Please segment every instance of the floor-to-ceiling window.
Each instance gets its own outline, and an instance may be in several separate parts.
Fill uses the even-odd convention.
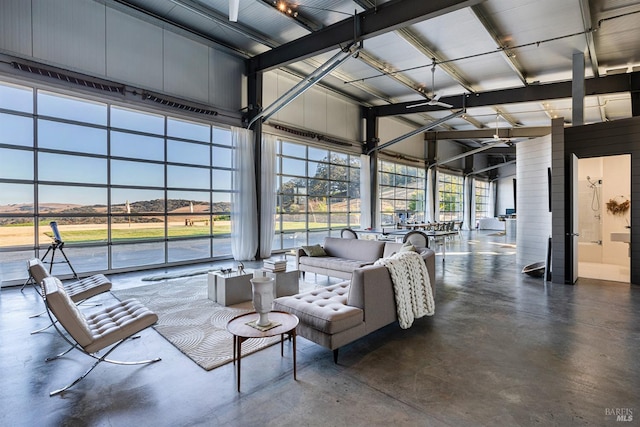
[[[463,221],[463,206],[464,180],[462,176],[447,173],[439,171],[438,176],[439,213],[438,221]]]
[[[49,90],[0,82],[0,269],[2,281],[16,280],[26,275],[25,260],[35,255],[42,257],[53,242],[51,221],[57,224],[64,242],[64,250],[76,272],[117,270],[203,259],[230,255],[231,145],[230,131],[203,121],[187,120],[161,113]],[[55,274],[69,274],[70,270],[66,262],[55,266]],[[58,252],[55,261],[63,260]]]
[[[475,181],[474,179],[475,185],[474,195],[475,199],[475,218],[476,220],[488,217],[489,215],[489,182],[476,179]]]
[[[378,193],[380,200],[380,225],[393,224],[406,221],[423,222],[425,213],[426,183],[424,168],[397,163],[385,160],[379,160]]]
[[[360,224],[360,161],[359,156],[307,145],[297,142],[279,140],[277,151],[277,195],[275,237],[272,247],[274,251],[293,248],[308,244],[322,243],[324,237],[332,234],[337,235],[339,230],[346,227],[358,228]]]

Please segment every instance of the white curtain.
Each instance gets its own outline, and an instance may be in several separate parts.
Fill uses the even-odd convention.
[[[432,169],[427,169],[426,199],[426,211],[425,220],[429,222],[435,222],[435,211],[434,188],[434,179],[435,171]]]
[[[469,228],[469,224],[471,221],[474,210],[472,210],[475,204],[474,185],[474,178],[467,176],[463,177],[463,229],[468,230]]]
[[[372,226],[371,221],[373,213],[371,203],[371,179],[370,156],[363,154],[360,157],[360,213],[361,211],[360,225],[361,229],[369,228]]]
[[[258,230],[254,162],[253,131],[242,128],[232,127],[232,144],[234,148],[233,166],[234,168],[231,221],[231,248],[234,259],[239,261],[255,259],[258,243]]]
[[[261,146],[261,188],[260,249],[259,254],[261,258],[267,258],[271,256],[272,246],[275,230],[275,219],[277,191],[276,184],[276,150],[277,140],[276,136],[268,134],[263,134]]]

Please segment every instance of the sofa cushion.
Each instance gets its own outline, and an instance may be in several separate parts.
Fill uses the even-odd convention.
[[[390,242],[386,242],[383,252],[383,254],[382,258],[387,258],[393,255],[394,254],[399,252],[403,245],[403,243]]]
[[[384,249],[382,258],[388,258],[396,253],[400,252],[406,243],[386,242]],[[414,245],[415,251],[423,255],[424,255],[428,248],[417,247]]]
[[[334,271],[351,272],[355,269],[363,266],[372,264],[374,261],[366,261],[346,259],[326,256],[327,257],[301,257],[298,264],[321,268]]]
[[[306,255],[310,257],[320,257],[325,256],[327,255],[323,247],[318,244],[311,246],[302,246],[302,248]]]
[[[384,246],[384,242],[371,240],[348,239],[325,237],[324,244],[324,250],[329,256],[347,259],[352,259],[364,261],[369,261],[373,262],[382,257]]]
[[[400,248],[400,252],[406,252],[408,251],[417,252],[417,250],[415,246],[409,242],[407,242]]]
[[[347,297],[349,290],[349,281],[291,296],[274,299],[274,310],[286,311],[297,316],[301,322],[315,329],[328,334],[335,334],[363,324],[364,318],[362,309],[346,305]]]

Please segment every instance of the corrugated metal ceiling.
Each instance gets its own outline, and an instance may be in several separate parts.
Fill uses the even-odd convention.
[[[598,65],[596,72],[600,75],[624,72],[640,65],[640,0],[486,0],[477,4],[365,40],[362,55],[350,60],[321,83],[366,105],[426,100],[421,88],[429,95],[434,91],[444,96],[461,96],[465,93],[497,90],[572,79],[572,55],[579,51],[585,53],[586,77],[594,76],[593,63]],[[352,15],[389,2],[379,0],[300,0],[288,3],[293,13],[281,13],[273,0],[240,0],[238,23],[228,22],[228,0],[117,0],[122,4],[127,4],[194,31],[250,56],[254,56],[344,20],[352,20]],[[551,109],[571,121],[571,101],[534,102],[468,109],[467,120],[456,119],[447,124],[446,128],[471,129],[495,126],[496,113],[501,112],[507,117],[503,126],[545,126],[550,124]],[[627,93],[588,97],[585,102],[585,121],[594,122],[631,116],[631,100]],[[291,71],[307,75],[334,53],[326,53],[288,66]],[[418,113],[409,110],[404,118],[420,126],[426,120],[447,116],[449,110],[440,112]],[[431,82],[431,63],[436,60],[434,89]],[[402,1],[397,1],[397,7],[403,7]]]

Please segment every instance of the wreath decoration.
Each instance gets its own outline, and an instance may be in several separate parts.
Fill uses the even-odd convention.
[[[622,196],[619,197],[625,200],[620,202],[615,199],[611,199],[606,203],[606,207],[608,212],[614,215],[621,216],[625,214],[630,208],[630,201]]]

